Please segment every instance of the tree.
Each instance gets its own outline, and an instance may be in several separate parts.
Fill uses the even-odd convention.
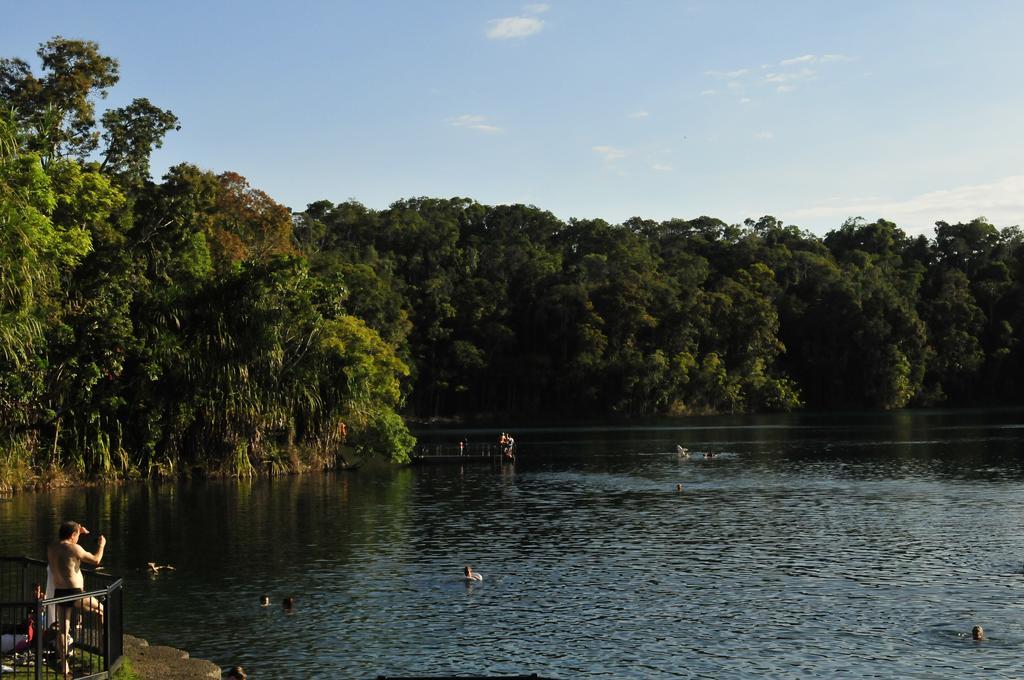
[[[19,125],[30,132],[30,150],[39,152],[44,164],[57,157],[70,156],[83,159],[98,147],[99,134],[95,129],[95,97],[104,98],[109,90],[119,80],[117,60],[101,54],[96,42],[66,39],[58,36],[40,46],[37,52],[42,64],[43,75],[36,76],[25,61],[15,58],[0,59],[0,103],[15,111]]]
[[[101,169],[117,177],[124,186],[139,186],[150,178],[149,161],[152,150],[161,147],[167,132],[180,129],[177,117],[170,111],[157,108],[145,98],[136,98],[128,106],[106,111],[101,118],[105,130],[102,136],[106,144]]]
[[[937,269],[922,299],[922,315],[928,326],[930,351],[927,380],[932,400],[940,400],[944,394],[958,400],[969,397],[971,388],[985,359],[979,336],[984,325],[984,314],[977,305],[970,290],[970,283],[966,275],[958,269]]]
[[[217,176],[218,190],[210,227],[210,241],[215,263],[221,269],[230,268],[241,262],[264,262],[274,256],[291,254],[295,252],[292,234],[293,225],[290,211],[261,190],[251,187],[245,178],[235,172],[226,172]]]

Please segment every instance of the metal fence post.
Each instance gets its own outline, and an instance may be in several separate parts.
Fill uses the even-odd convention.
[[[36,620],[35,655],[35,668],[34,675],[36,680],[42,680],[43,656],[43,640],[45,633],[44,629],[42,628],[43,610],[42,600],[37,600],[35,616]]]
[[[104,666],[104,670],[109,673],[111,666],[111,630],[112,630],[110,605],[111,601],[110,593],[112,588],[108,587],[103,609],[104,613],[103,619],[104,625],[104,639],[103,644]]]

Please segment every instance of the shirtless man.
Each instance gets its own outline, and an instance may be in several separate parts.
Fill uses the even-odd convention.
[[[473,572],[472,568],[468,564],[464,568],[464,579],[468,582],[479,581],[483,581],[483,577],[480,573]]]
[[[48,562],[53,580],[55,598],[84,593],[84,580],[81,570],[81,563],[98,566],[103,558],[106,541],[104,536],[100,534],[97,553],[93,554],[85,550],[78,544],[80,536],[90,534],[86,528],[74,521],[65,521],[59,527],[59,541],[49,546],[47,552]],[[65,676],[67,672],[67,639],[69,635],[70,623],[69,606],[63,605],[58,607],[58,617],[62,622],[63,634],[61,638],[59,657],[63,664]],[[90,597],[75,601],[74,606],[89,611],[98,613],[102,621],[103,610],[102,605],[94,598]]]

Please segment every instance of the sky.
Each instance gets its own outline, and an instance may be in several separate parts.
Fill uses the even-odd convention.
[[[634,216],[659,220],[707,215],[734,223],[768,214],[821,235],[854,217],[891,219],[910,234],[933,234],[934,223],[986,218],[997,226],[1024,225],[1024,45],[1024,3],[1017,0],[905,1],[557,0],[523,3],[500,0],[228,1],[0,0],[0,57],[19,57],[35,65],[38,45],[57,35],[94,41],[120,64],[121,80],[97,109],[122,106],[139,96],[176,113],[182,125],[153,156],[153,177],[187,161],[214,172],[235,171],[294,211],[318,200],[356,200],[376,210],[410,196],[468,197],[485,204],[526,203],[563,218],[600,218],[617,223]]]

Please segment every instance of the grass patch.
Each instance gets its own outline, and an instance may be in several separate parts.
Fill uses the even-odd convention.
[[[13,657],[5,656],[2,662],[13,670],[4,672],[2,676],[3,680],[27,680],[35,678],[36,666],[34,653],[26,657],[17,654]],[[70,663],[73,676],[79,676],[100,672],[103,667],[103,656],[83,649],[75,649],[72,654]],[[41,670],[41,677],[47,680],[63,680],[64,676],[54,667],[56,662],[52,650],[45,657]],[[143,680],[132,671],[132,675],[124,676],[122,680]],[[120,674],[115,674],[114,678],[122,678]]]
[[[142,680],[142,677],[137,674],[134,669],[130,660],[127,656],[124,656],[121,664],[113,676],[113,680]]]

